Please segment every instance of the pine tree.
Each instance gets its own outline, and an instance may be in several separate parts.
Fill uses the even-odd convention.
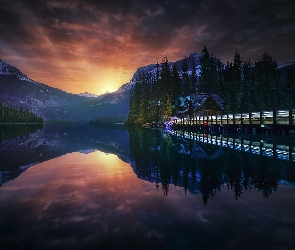
[[[186,56],[183,61],[182,68],[182,81],[183,91],[183,95],[185,96],[189,95],[191,90],[190,85],[190,81],[188,71],[188,66]]]
[[[171,98],[172,94],[171,81],[171,75],[170,68],[169,64],[168,59],[165,55],[161,64],[161,71],[160,76],[161,78],[160,83],[161,81],[160,94],[161,92],[160,99],[160,108],[159,112],[160,117],[165,118],[167,118],[167,110],[165,109],[169,109],[171,108]],[[168,99],[169,101],[170,103],[168,103]]]
[[[233,68],[232,63],[227,62],[223,73],[224,75],[224,89],[222,97],[224,102],[224,112],[227,113],[231,112],[233,107],[232,98],[231,86],[232,74]]]
[[[226,90],[224,84],[224,67],[223,63],[219,60],[216,60],[216,75],[214,87],[214,93],[218,94],[220,96],[224,96]]]
[[[201,70],[199,82],[199,92],[205,92],[210,93],[213,91],[212,86],[211,78],[210,74],[212,74],[210,59],[212,57],[209,53],[206,46],[205,45],[202,51],[202,55],[200,60],[200,64]]]
[[[284,97],[285,103],[285,107],[289,109],[294,109],[295,107],[295,68],[288,68],[284,85],[284,93],[285,99]]]
[[[139,121],[140,123],[144,123],[149,121],[149,107],[150,91],[149,80],[148,76],[144,73],[140,75],[141,92],[141,96],[139,104]]]
[[[43,123],[43,118],[38,116],[38,115],[33,113],[28,110],[24,110],[21,106],[19,109],[14,108],[10,106],[9,107],[5,106],[0,103],[0,123]]]
[[[130,123],[137,123],[139,122],[140,104],[141,102],[142,88],[140,80],[140,75],[138,78],[137,76],[133,89],[131,89],[130,94],[129,112],[128,121]]]
[[[233,75],[232,88],[234,100],[233,101],[234,108],[233,109],[234,112],[241,112],[241,101],[243,93],[242,84],[242,61],[243,63],[241,56],[236,51],[234,55],[233,66]]]
[[[175,105],[177,100],[181,95],[182,97],[182,92],[181,83],[178,71],[176,65],[177,64],[173,64],[172,71],[172,93],[171,97],[172,109],[172,113],[176,112],[175,111]]]
[[[155,67],[156,67],[156,72],[155,77],[152,82],[151,91],[151,100],[152,98],[150,105],[151,105],[150,110],[151,110],[150,117],[152,121],[159,121],[160,117],[160,108],[161,90],[160,68],[158,61]]]
[[[243,75],[241,90],[242,88],[242,93],[240,105],[241,105],[241,111],[244,112],[249,112],[257,110],[255,108],[253,98],[256,94],[256,90],[253,82],[252,69],[252,65],[250,61],[245,61],[243,62],[242,73],[242,77]]]
[[[196,92],[197,77],[196,72],[195,65],[193,61],[192,68],[192,72],[190,76],[189,83],[190,87],[189,94],[195,94]]]
[[[256,100],[258,105],[259,110],[273,110],[277,109],[280,105],[280,99],[282,91],[282,86],[279,72],[277,66],[277,62],[267,53],[263,53],[261,57],[257,63],[255,63],[254,71],[255,83],[257,87],[257,91],[259,88],[260,97],[259,95],[259,100]]]

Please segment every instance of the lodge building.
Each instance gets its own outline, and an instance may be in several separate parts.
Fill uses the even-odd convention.
[[[196,94],[192,94],[189,96],[183,97],[179,97],[177,100],[176,106],[178,110],[177,112],[177,116],[181,118],[189,116],[191,117],[202,116],[213,116],[220,115],[222,114],[223,106],[223,101],[217,94],[209,93],[198,93]]]

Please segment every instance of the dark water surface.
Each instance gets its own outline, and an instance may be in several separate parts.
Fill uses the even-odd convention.
[[[216,135],[169,133],[162,130],[144,129],[126,129],[120,125],[91,127],[87,125],[44,125],[25,132],[18,128],[1,128],[0,161],[0,249],[295,249],[295,148],[294,138],[281,138],[238,135]]]

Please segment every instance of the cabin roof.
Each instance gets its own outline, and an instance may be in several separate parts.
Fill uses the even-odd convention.
[[[219,95],[211,93],[199,93],[198,95],[197,102],[194,103],[194,108],[197,109],[201,107],[206,101],[207,100],[211,97],[212,97],[212,98],[222,110],[223,108],[223,101],[219,96]]]
[[[185,107],[192,98],[194,109],[198,109],[211,97],[217,104],[222,110],[223,108],[223,101],[219,96],[219,95],[211,93],[199,93],[196,95],[196,98],[192,97],[194,95],[183,97],[179,97],[177,101],[178,101],[179,105],[177,106],[181,107]]]

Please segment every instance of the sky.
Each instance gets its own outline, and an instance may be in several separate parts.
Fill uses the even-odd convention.
[[[263,52],[267,52],[279,63],[295,61],[295,0],[157,0],[6,0],[0,0],[0,59],[18,68],[30,78],[43,83],[75,94],[85,92],[96,94],[116,91],[121,85],[130,81],[137,68],[150,64],[162,61],[164,54],[172,62],[183,58],[194,52],[200,54],[205,44],[209,51],[223,62],[232,61],[236,50],[244,60],[258,61]]]

